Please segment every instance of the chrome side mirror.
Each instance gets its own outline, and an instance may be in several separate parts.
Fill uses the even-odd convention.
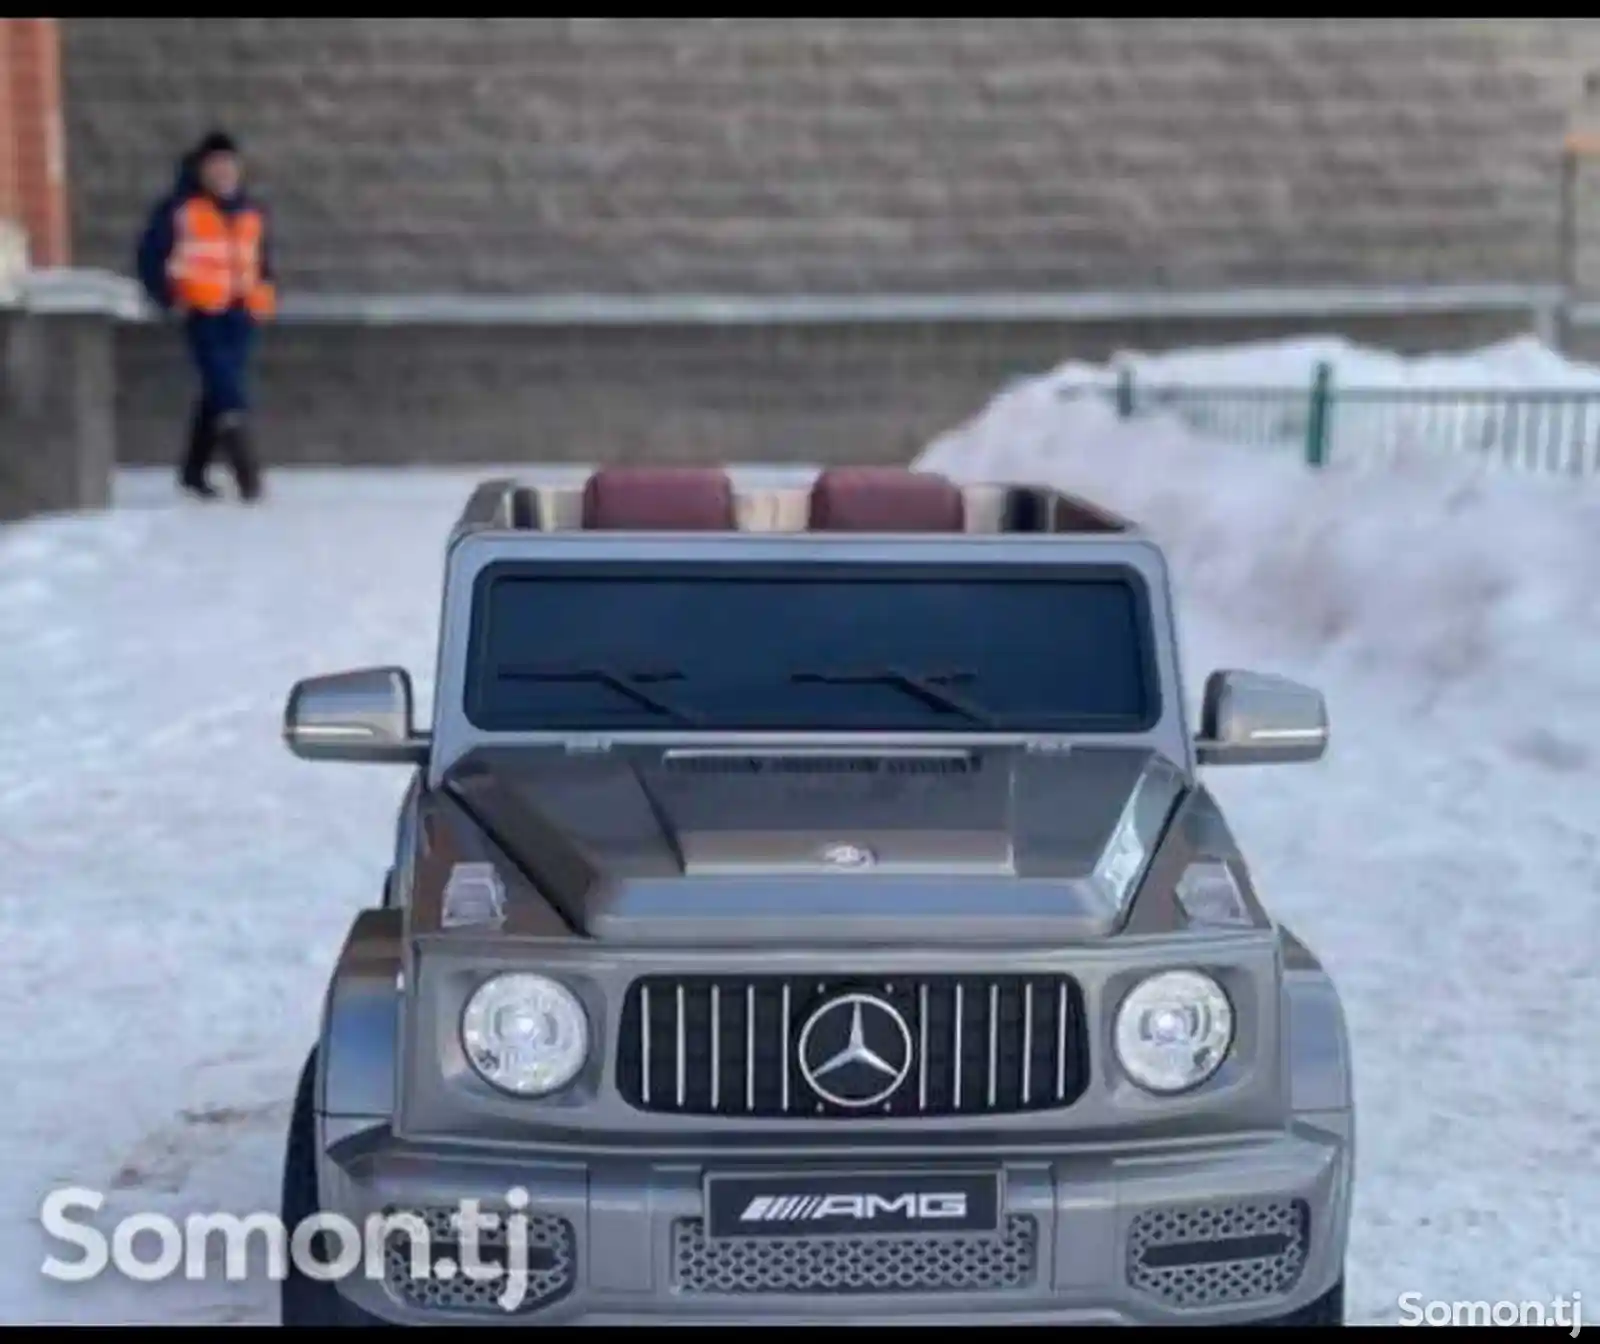
[[[1215,672],[1206,685],[1200,733],[1195,745],[1201,766],[1267,765],[1316,762],[1325,756],[1331,732],[1325,699],[1319,691],[1281,677],[1242,671]]]
[[[398,667],[360,670],[307,679],[296,684],[287,699],[282,736],[290,752],[303,760],[377,764],[426,764],[429,750],[428,735],[415,730],[413,690],[409,674]]]

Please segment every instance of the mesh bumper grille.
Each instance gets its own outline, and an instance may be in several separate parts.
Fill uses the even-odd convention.
[[[503,1275],[480,1282],[460,1272],[461,1256],[458,1231],[453,1224],[455,1209],[389,1210],[384,1215],[392,1222],[385,1243],[384,1270],[386,1289],[399,1304],[416,1309],[489,1315],[519,1315],[543,1309],[571,1293],[576,1277],[575,1237],[570,1223],[547,1214],[525,1213],[529,1265],[525,1290],[509,1311],[501,1302],[508,1289]],[[408,1217],[420,1219],[427,1229],[427,1247],[434,1272],[424,1277],[413,1277],[413,1237],[400,1221]],[[485,1266],[505,1267],[508,1239],[504,1227],[479,1232],[479,1259]]]
[[[957,1293],[988,1293],[1024,1290],[1035,1282],[1038,1251],[1037,1225],[1031,1217],[1011,1216],[1001,1237],[932,1236],[756,1239],[710,1242],[699,1219],[678,1221],[673,1228],[674,1283],[683,1294],[703,1296],[833,1294],[837,1295]]]
[[[1283,1296],[1297,1285],[1305,1266],[1309,1247],[1309,1209],[1303,1202],[1283,1200],[1154,1210],[1142,1214],[1134,1221],[1129,1240],[1128,1274],[1130,1285],[1176,1308],[1185,1309],[1251,1302]]]

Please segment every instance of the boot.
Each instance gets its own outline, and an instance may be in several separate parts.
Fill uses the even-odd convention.
[[[218,448],[227,459],[232,470],[241,499],[247,502],[258,500],[262,492],[261,472],[255,453],[247,423],[241,418],[230,419],[217,430]]]
[[[203,500],[214,500],[219,493],[207,481],[207,470],[215,448],[215,426],[203,407],[196,407],[192,417],[187,448],[179,473],[180,488]]]

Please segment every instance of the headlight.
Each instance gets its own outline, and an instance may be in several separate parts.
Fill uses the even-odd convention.
[[[564,986],[542,975],[506,974],[486,982],[469,999],[462,1018],[461,1041],[468,1059],[479,1076],[499,1090],[521,1097],[542,1097],[562,1089],[576,1077],[588,1057],[589,1029],[586,1013],[576,996]]]
[[[1162,973],[1144,981],[1128,994],[1117,1015],[1115,1034],[1116,1050],[1123,1068],[1140,1088],[1161,1095],[1174,1095],[1198,1087],[1214,1075],[1226,1059],[1234,1041],[1233,1008],[1226,994],[1213,979],[1196,971]]]

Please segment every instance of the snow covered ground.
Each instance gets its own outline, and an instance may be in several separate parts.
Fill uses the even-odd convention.
[[[1160,421],[1121,426],[1094,404],[1061,402],[1048,379],[1017,389],[933,448],[928,462],[957,474],[1049,478],[1138,515],[1170,546],[1194,681],[1213,666],[1258,666],[1322,684],[1334,714],[1336,749],[1321,767],[1213,775],[1275,909],[1324,954],[1343,986],[1355,1038],[1363,1132],[1350,1282],[1354,1319],[1395,1322],[1400,1298],[1549,1300],[1578,1290],[1600,1305],[1600,1056],[1593,1039],[1600,980],[1600,485],[1478,478],[1425,462],[1392,474],[1306,474],[1290,459],[1202,442]],[[177,504],[164,473],[128,475],[117,513],[0,528],[0,932],[6,951],[0,1072],[14,1090],[0,1130],[0,1321],[272,1321],[276,1294],[266,1282],[54,1285],[37,1273],[50,1248],[35,1222],[43,1193],[69,1183],[107,1192],[106,1214],[274,1209],[289,1092],[316,1025],[324,980],[351,915],[377,892],[402,779],[397,773],[295,763],[277,740],[283,695],[297,676],[399,661],[429,688],[443,534],[477,473],[279,473],[271,502],[255,512]]]

